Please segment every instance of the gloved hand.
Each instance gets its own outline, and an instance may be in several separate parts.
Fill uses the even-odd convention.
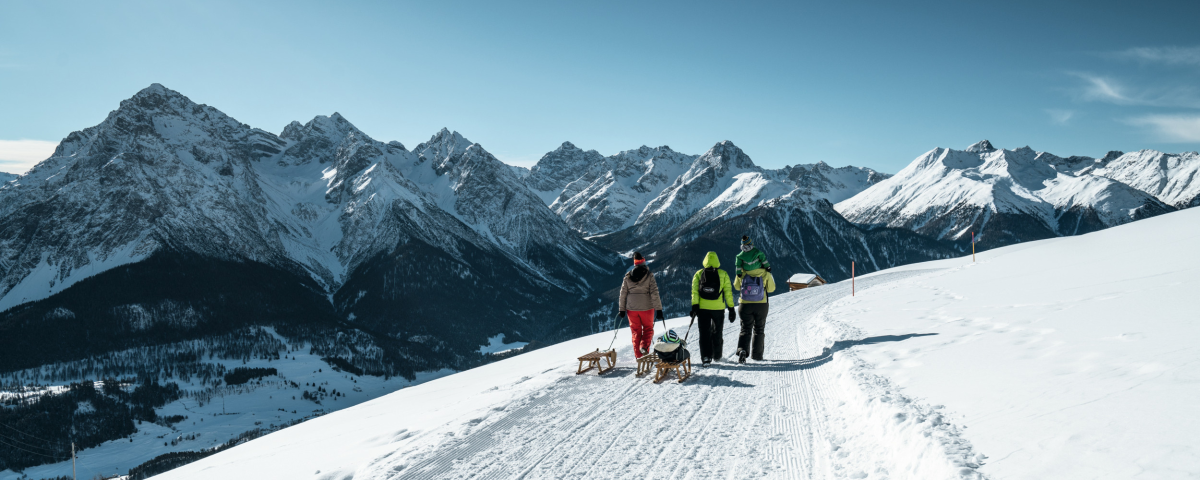
[[[737,276],[737,278],[743,278],[744,274],[745,273],[739,273],[735,276]]]
[[[699,312],[699,305],[697,304],[693,304],[691,308],[690,315],[691,318],[693,319],[698,316]]]
[[[619,311],[617,315],[618,318],[624,318],[627,316],[627,312],[622,310],[623,311]]]
[[[766,272],[771,272],[771,268],[772,267],[769,266],[765,267]]]
[[[659,320],[665,320],[665,318],[664,314],[662,310],[656,310],[656,319]]]
[[[737,317],[736,312],[734,308],[730,307],[729,309],[728,307],[728,318],[730,323],[733,323],[736,319]]]

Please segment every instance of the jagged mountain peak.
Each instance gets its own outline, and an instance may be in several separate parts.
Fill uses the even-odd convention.
[[[991,144],[991,142],[985,139],[971,145],[964,150],[968,152],[979,153],[984,153],[991,152],[997,149]]]
[[[1101,160],[1102,162],[1107,163],[1111,161],[1124,155],[1125,153],[1121,151],[1108,151],[1105,156]]]
[[[458,132],[449,130],[448,128],[443,127],[427,141],[420,144],[414,149],[414,152],[428,152],[432,154],[437,151],[439,155],[446,154],[460,153],[471,147],[474,143],[467,139]]]
[[[732,141],[725,140],[719,142],[702,155],[695,161],[699,164],[704,164],[713,166],[723,170],[729,168],[748,169],[759,169],[745,152],[735,145]]]

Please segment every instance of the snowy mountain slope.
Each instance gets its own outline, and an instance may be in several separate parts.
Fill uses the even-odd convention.
[[[787,194],[798,188],[813,198],[840,201],[887,177],[869,169],[853,167],[832,168],[825,164],[788,166],[777,170],[767,170],[756,166],[744,152],[726,140],[699,156],[680,154],[665,146],[655,148],[643,147],[605,157],[594,151],[584,151],[568,142],[543,157],[526,181],[571,227],[587,235],[604,235],[637,226],[639,236],[669,232],[681,227],[689,220],[700,222],[716,217],[737,215],[764,201]]]
[[[1087,166],[1094,163],[1083,157],[1062,158],[1023,147],[1015,150],[997,149],[985,140],[962,150],[938,148],[924,154],[894,176],[838,204],[836,209],[854,223],[910,229],[935,238],[953,240],[969,239],[972,230],[983,248],[1076,233],[1084,233],[1171,211],[1172,207],[1158,200],[1151,194],[1104,179],[1087,178]]]
[[[283,250],[278,225],[270,220],[252,162],[279,152],[283,144],[273,135],[241,124],[210,107],[198,105],[156,84],[125,101],[99,125],[67,136],[50,158],[37,165],[18,181],[0,188],[0,310],[57,293],[83,278],[120,265],[138,261],[168,244],[218,258],[252,260],[293,272],[301,270]]]
[[[763,193],[781,195],[791,190],[784,185],[780,185],[760,168],[739,148],[729,141],[722,141],[694,161],[688,170],[648,204],[635,222],[635,229],[639,236],[648,237],[673,230],[695,216],[715,216],[731,214],[760,200],[767,200]]]
[[[679,176],[685,172],[696,157],[675,152],[666,146],[651,148],[643,146],[635,150],[628,150],[592,163],[583,175],[566,184],[550,206],[552,210],[561,216],[572,228],[589,235],[608,233],[632,226],[644,208]],[[569,168],[560,167],[560,171],[569,171]]]
[[[593,373],[577,376],[570,361],[582,352],[607,346],[613,335],[606,332],[548,347],[497,363],[438,379],[283,430],[164,474],[165,479],[231,476],[276,476],[290,478],[452,478],[478,476],[502,478],[739,478],[748,476],[774,478],[979,478],[976,454],[955,423],[935,409],[912,402],[897,391],[878,385],[856,383],[854,366],[839,359],[845,352],[878,348],[879,342],[911,342],[904,336],[829,344],[808,332],[807,323],[819,320],[822,311],[850,295],[848,284],[772,296],[773,319],[766,344],[770,361],[745,365],[725,364],[702,370],[682,384],[669,381],[655,386],[649,377],[636,378],[626,330],[617,331],[618,369],[600,378]],[[864,281],[859,288],[904,280],[906,273]],[[736,339],[736,329],[726,323],[723,333],[728,347]],[[687,319],[672,319],[669,324],[680,331],[687,329]]]
[[[10,173],[0,172],[0,184],[6,183],[10,181],[14,180],[19,177],[19,175]]]
[[[813,198],[820,198],[835,204],[856,195],[872,185],[891,177],[891,175],[878,172],[868,168],[848,166],[834,168],[823,162],[815,164],[783,167],[782,171],[790,182]]]
[[[1125,154],[1100,165],[1089,173],[1110,178],[1153,195],[1166,204],[1179,208],[1185,208],[1200,205],[1200,155],[1196,152],[1187,152],[1179,154],[1171,154],[1150,150],[1144,150]]]
[[[1196,458],[1200,444],[1200,412],[1190,399],[1200,395],[1200,349],[1193,340],[1197,335],[1195,291],[1200,285],[1200,255],[1177,247],[1200,241],[1200,211],[1189,209],[1076,237],[1052,239],[982,252],[974,264],[967,258],[911,265],[896,270],[943,269],[867,291],[826,311],[823,330],[834,340],[925,331],[939,334],[852,352],[844,360],[870,369],[912,397],[945,406],[945,412],[968,427],[963,436],[988,457],[980,471],[995,478],[1185,478],[1200,474]]]
[[[544,155],[530,170],[530,174],[524,179],[527,185],[537,193],[547,205],[551,204],[561,195],[564,188],[569,184],[582,177],[588,177],[589,181],[599,174],[607,163],[605,157],[594,150],[583,151],[570,142],[565,142],[559,147]]]
[[[389,336],[396,368],[411,376],[411,368],[461,365],[457,351],[472,351],[499,333],[525,342],[588,330],[592,284],[617,274],[616,256],[579,237],[526,188],[520,178],[479,146],[445,130],[411,153],[402,144],[374,141],[338,114],[288,125],[280,137],[242,124],[211,107],[196,104],[180,94],[155,84],[122,103],[102,124],[69,135],[52,156],[15,182],[0,187],[0,304],[0,323],[15,328],[52,328],[35,320],[52,314],[82,325],[120,325],[125,308],[140,308],[165,330],[155,333],[171,340],[221,333],[250,324],[289,322],[290,308],[275,308],[276,301],[309,308],[309,314],[297,317],[327,330],[346,320],[374,335]],[[120,267],[125,271],[104,277],[111,281],[136,281],[142,291],[81,302],[109,286],[94,282],[76,294],[64,296],[74,284]],[[158,338],[141,334],[123,337],[103,334],[105,341],[60,354],[73,359]],[[205,278],[221,286],[252,269],[265,287],[240,291],[191,287],[193,279]],[[443,348],[434,364],[400,352]],[[202,269],[180,284],[166,264]],[[202,258],[237,266],[225,273],[204,267]],[[458,289],[456,302],[442,302],[446,291],[465,282],[478,288]],[[84,328],[67,330],[71,343],[95,334]],[[6,363],[16,355],[6,355],[0,369],[29,366]],[[312,304],[333,301],[329,308],[312,308]],[[484,320],[475,320],[483,310],[491,312]],[[6,335],[5,345],[21,339]],[[18,344],[0,349],[15,353]]]
[[[634,377],[626,330],[617,331],[618,368],[607,376],[574,375],[572,356],[607,344],[612,334],[596,334],[426,383],[264,437],[164,474],[167,479],[278,475],[290,478],[440,478],[478,475],[531,478],[723,477],[814,478],[1011,478],[1184,477],[1194,474],[1199,416],[1189,399],[1197,395],[1193,312],[1187,293],[1196,288],[1200,255],[1177,256],[1170,246],[1200,238],[1200,211],[1188,210],[1090,234],[993,249],[973,263],[966,257],[911,265],[858,278],[856,296],[850,297],[848,282],[771,296],[771,315],[767,325],[767,361],[742,365],[721,362],[681,384]],[[736,328],[725,324],[726,347],[736,339]],[[686,319],[673,319],[668,324],[682,332]]]

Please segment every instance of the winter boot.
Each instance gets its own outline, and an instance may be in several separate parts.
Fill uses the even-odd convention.
[[[738,360],[738,364],[742,364],[746,363],[746,359],[748,356],[748,354],[745,349],[743,349],[739,348],[737,352]]]

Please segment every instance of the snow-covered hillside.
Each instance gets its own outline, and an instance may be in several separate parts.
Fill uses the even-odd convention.
[[[1200,416],[1192,399],[1200,395],[1196,309],[1190,293],[1200,287],[1200,256],[1175,248],[1200,239],[1200,210],[1188,210],[1094,233],[995,249],[979,255],[978,264],[965,257],[913,265],[858,278],[854,297],[849,282],[773,295],[767,330],[767,362],[718,363],[681,384],[634,377],[627,330],[616,331],[619,367],[607,376],[575,375],[573,356],[608,345],[612,334],[592,335],[420,385],[275,433],[167,473],[163,479],[262,476],[285,478],[625,478],[629,477],[908,478],[1182,478],[1200,474],[1195,458],[1200,451]],[[726,355],[731,354],[737,329],[725,323]],[[673,319],[670,327],[685,330],[687,319]]]
[[[1148,151],[1125,154],[1116,151],[1103,158],[1074,157],[1064,158],[1022,147],[1014,150],[996,149],[986,139],[963,150],[937,148],[921,156],[899,173],[838,204],[836,209],[853,222],[865,225],[906,228],[941,240],[969,240],[972,231],[986,248],[1031,240],[1091,232],[1190,206],[1200,193],[1200,181],[1192,181],[1200,163],[1200,156],[1193,152],[1177,155]]]
[[[10,173],[0,172],[0,184],[6,183],[19,177],[19,175]]]

